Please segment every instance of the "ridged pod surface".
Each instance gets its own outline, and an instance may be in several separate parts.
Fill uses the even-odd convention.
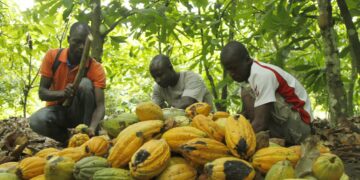
[[[68,148],[69,147],[78,147],[85,143],[85,142],[89,140],[89,136],[87,134],[77,133],[79,134],[74,134],[69,140]]]
[[[36,153],[35,156],[42,157],[42,158],[46,158],[51,155],[55,155],[56,153],[60,151],[61,150],[59,150],[55,148],[47,148],[43,149]]]
[[[178,164],[184,164],[188,162],[182,157],[174,156],[170,158],[169,165]]]
[[[293,167],[290,161],[286,160],[282,160],[284,161],[280,161],[274,164],[267,173],[265,179],[266,180],[275,180],[291,178],[295,178],[295,172]]]
[[[255,152],[256,144],[256,136],[253,129],[251,124],[250,123],[245,117],[241,115],[236,115],[238,116],[231,116],[227,119],[225,127],[225,140],[227,145],[231,151],[234,156],[247,159]]]
[[[157,178],[157,180],[195,180],[197,176],[197,172],[196,169],[189,164],[185,162],[186,163],[169,163],[169,164],[166,168]]]
[[[230,116],[230,114],[226,112],[220,111],[218,111],[214,113],[213,116],[213,120],[216,120],[222,118],[226,118]]]
[[[147,140],[151,139],[162,132],[164,127],[164,122],[161,120],[149,120],[147,121],[139,122],[131,125],[126,128],[121,132],[119,134],[114,141],[114,145],[116,143],[118,139],[122,139],[123,141],[124,135],[135,132],[140,132],[143,134],[143,138],[144,138],[146,142]]]
[[[201,114],[205,116],[208,116],[210,114],[211,110],[211,106],[209,104],[202,102],[197,102],[199,103],[195,103],[187,107],[185,110],[186,115],[190,118],[192,118],[199,114]]]
[[[130,160],[132,155],[140,148],[147,139],[151,139],[155,135],[160,133],[164,125],[163,121],[159,120],[150,120],[148,121],[138,122],[138,123],[131,125],[122,131],[118,136],[115,144],[110,151],[108,158],[108,160],[112,167],[123,167],[127,165]]]
[[[105,168],[95,172],[92,178],[92,180],[133,180],[133,179],[130,174],[130,171],[128,170],[116,168]]]
[[[46,159],[34,156],[33,157],[29,157],[22,160],[20,162],[18,165],[16,172],[17,175],[23,179],[29,179],[35,177],[44,173],[44,168],[46,163]]]
[[[107,141],[104,137],[100,136],[97,136],[93,137],[85,143],[82,145],[87,147],[90,153],[91,153],[98,156],[102,156],[106,154],[107,153],[110,146],[109,141]]]
[[[197,115],[192,119],[192,121],[191,125],[196,128],[197,128],[207,133],[207,135],[211,138],[221,142],[224,138],[225,133],[221,127],[217,124],[209,117],[207,117],[201,114]]]
[[[85,157],[89,156],[90,154],[87,148],[82,146],[78,147],[72,147],[66,148],[62,150],[55,154],[57,156],[68,157],[72,159],[76,162]]]
[[[210,180],[251,180],[253,179],[255,175],[255,171],[251,164],[243,160],[233,157],[223,157],[225,158],[220,158],[206,164],[204,168],[204,170]]]
[[[181,146],[181,154],[187,159],[188,159],[197,165],[203,165],[208,162],[212,161],[218,158],[231,156],[231,153],[229,149],[222,143],[213,139],[207,138],[194,138]]]
[[[131,162],[129,163],[131,175],[136,178],[139,179],[150,179],[160,174],[167,166],[170,159],[171,154],[170,153],[170,148],[169,146],[164,139],[159,139],[161,140],[151,140],[147,142],[139,149],[136,152],[131,158]]]
[[[45,175],[46,179],[53,180],[72,180],[73,178],[73,171],[75,163],[76,162],[72,159],[68,157],[57,157],[55,156],[48,160],[45,166]]]
[[[142,102],[144,103],[140,103],[136,106],[136,110],[135,111],[137,116],[140,121],[153,120],[161,120],[165,117],[163,117],[163,112],[161,108],[156,104],[152,102]]]
[[[265,173],[276,163],[283,160],[289,160],[294,167],[300,157],[291,149],[284,147],[267,147],[259,150],[253,155],[252,159],[252,163],[253,167],[263,173]]]
[[[106,159],[101,157],[96,156],[92,156],[90,157],[86,157],[75,163],[74,169],[74,173],[73,173],[76,180],[89,180],[93,175],[96,171],[109,167],[109,164],[108,164]]]
[[[40,175],[39,175],[30,179],[31,180],[46,180],[45,175],[46,174],[42,174]],[[52,179],[51,178],[51,180],[52,180]]]
[[[344,166],[342,161],[339,157],[334,154],[329,153],[325,153],[320,155],[313,164],[312,167],[312,171],[315,177],[319,180],[336,180],[340,179],[344,172]]]
[[[190,140],[194,138],[207,137],[207,133],[204,132],[194,127],[188,126],[184,126],[182,127],[176,127],[169,130],[165,132],[162,136],[162,138],[166,140],[171,149],[171,151],[178,152],[180,152],[180,146]]]

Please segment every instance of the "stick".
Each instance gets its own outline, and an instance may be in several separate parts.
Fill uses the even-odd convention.
[[[77,90],[81,80],[84,77],[85,73],[85,67],[88,61],[89,61],[89,57],[90,45],[93,39],[92,35],[90,34],[89,34],[86,39],[83,52],[82,53],[81,61],[80,62],[78,71],[74,81],[74,94],[75,94]],[[72,101],[73,97],[69,97],[64,101],[62,105],[65,107],[70,106]]]

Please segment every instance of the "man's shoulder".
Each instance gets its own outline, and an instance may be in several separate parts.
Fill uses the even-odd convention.
[[[101,63],[99,63],[96,59],[92,58],[91,59],[91,66],[99,67],[103,67]]]
[[[275,67],[271,65],[266,63],[254,61],[254,62],[251,69],[251,76],[256,77],[263,77],[267,78],[270,76],[268,75],[272,75],[275,73],[272,71],[277,71],[273,68]]]
[[[58,48],[52,48],[54,49],[49,49],[46,53],[46,57],[55,57],[57,53],[59,50]],[[48,60],[48,59],[51,60],[49,58],[45,59]]]

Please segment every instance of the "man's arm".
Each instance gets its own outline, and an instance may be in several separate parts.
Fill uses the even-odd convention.
[[[187,73],[184,80],[185,84],[184,86],[184,90],[181,98],[179,99],[174,103],[171,105],[177,108],[185,109],[187,107],[192,104],[200,101],[204,101],[204,97],[206,93],[207,90],[205,84],[200,76],[201,75],[196,74],[192,72],[187,72]]]
[[[41,76],[39,91],[38,90],[39,98],[43,101],[53,101],[60,100],[64,98],[71,97],[74,93],[73,86],[72,84],[68,84],[64,90],[56,91],[51,90],[49,89],[51,85],[52,81],[52,78],[44,77],[46,76]]]
[[[191,97],[186,96],[182,96],[184,97],[181,97],[181,99],[179,99],[175,102],[173,104],[174,107],[180,109],[184,109],[192,104],[197,102],[197,100]]]
[[[165,108],[166,106],[164,99],[161,95],[160,93],[161,93],[159,89],[160,88],[155,85],[153,89],[152,101],[156,104],[160,106],[161,108]]]
[[[251,123],[253,128],[255,132],[255,133],[269,129],[268,128],[268,124],[270,120],[271,116],[271,111],[273,107],[273,102],[271,102],[259,106],[255,108],[255,115],[254,119]]]
[[[94,110],[91,121],[90,125],[90,129],[94,132],[99,123],[104,117],[105,113],[104,96],[104,90],[100,88],[95,88],[94,92],[95,92],[96,109]]]

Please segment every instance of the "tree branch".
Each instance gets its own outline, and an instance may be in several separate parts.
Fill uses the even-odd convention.
[[[124,16],[119,19],[112,24],[107,31],[106,31],[101,35],[104,37],[108,35],[106,34],[109,34],[120,22],[133,15],[136,14],[135,12],[140,9],[135,9],[133,10],[132,10]],[[159,2],[161,1],[154,1],[153,3],[144,8],[145,9],[151,8],[154,5]]]
[[[135,12],[132,12],[126,15],[127,16],[122,17],[119,19],[109,27],[109,29],[102,34],[103,37],[107,36],[120,22],[131,16],[135,14]]]
[[[206,62],[204,62],[204,66],[206,74],[207,77],[210,82],[210,83],[214,98],[217,99],[218,99],[218,94],[217,94],[215,85],[214,80],[209,71],[209,68]],[[203,28],[200,28],[201,41],[202,47],[202,58],[201,56],[202,61],[205,61],[206,57],[206,52],[204,48],[205,48],[204,45],[205,47],[204,35]],[[198,13],[201,17],[201,11],[199,7],[198,12]]]
[[[360,44],[358,35],[357,30],[352,20],[352,17],[349,11],[345,0],[337,0],[337,4],[338,4],[343,21],[347,30],[347,33],[349,41],[351,52],[351,56],[354,62],[355,66],[352,67],[357,69],[357,73],[360,74],[360,52],[359,54],[360,48]]]

